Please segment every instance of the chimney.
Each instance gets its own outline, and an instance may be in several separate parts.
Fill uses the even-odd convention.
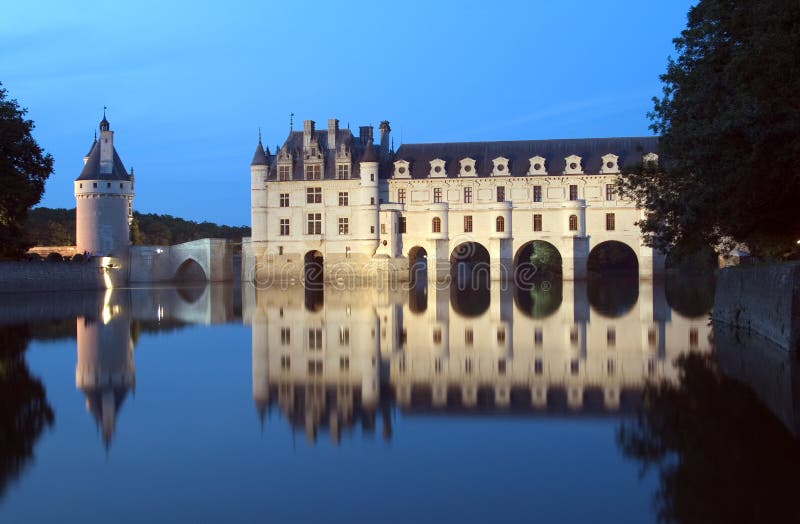
[[[338,133],[339,123],[338,119],[328,119],[328,129],[327,146],[329,150],[336,151],[336,138]]]
[[[379,127],[380,137],[380,151],[383,156],[387,155],[389,151],[389,145],[390,135],[391,129],[388,121],[385,120],[380,123]]]
[[[304,148],[310,147],[312,139],[314,134],[315,128],[315,122],[312,120],[304,120],[303,125],[303,144]]]
[[[365,145],[373,142],[373,126],[359,126],[359,139],[362,144]]]

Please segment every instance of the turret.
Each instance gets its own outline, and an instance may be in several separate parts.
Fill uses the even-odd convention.
[[[359,161],[360,167],[360,180],[362,204],[366,206],[371,206],[372,212],[365,216],[364,225],[364,233],[369,233],[370,238],[378,239],[379,232],[378,225],[378,193],[379,159],[377,154],[370,141],[367,145]]]
[[[259,140],[250,166],[251,178],[251,215],[252,241],[255,242],[266,240],[267,230],[267,180],[269,167],[267,158],[268,152],[264,150],[259,131]]]
[[[127,172],[114,146],[114,134],[104,113],[103,119],[100,123],[100,138],[91,145],[88,155],[84,159],[84,165],[81,173],[74,183],[74,193],[76,200],[76,231],[77,251],[103,256],[125,258],[129,255],[130,237],[129,227],[132,214],[132,201],[134,196],[133,176]]]

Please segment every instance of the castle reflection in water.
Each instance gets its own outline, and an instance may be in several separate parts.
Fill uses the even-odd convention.
[[[637,406],[646,380],[678,379],[673,360],[685,350],[710,351],[710,329],[706,307],[673,292],[685,308],[669,303],[663,281],[540,282],[530,289],[494,285],[460,291],[446,287],[426,286],[396,291],[376,288],[307,290],[301,286],[235,289],[223,286],[106,291],[97,307],[84,308],[98,313],[77,316],[76,386],[85,393],[87,409],[94,417],[108,446],[123,402],[136,386],[134,349],[139,333],[189,325],[243,322],[252,328],[252,397],[263,425],[269,412],[277,409],[282,416],[269,418],[266,431],[274,424],[288,424],[314,441],[322,431],[334,442],[358,424],[369,433],[380,423],[384,437],[391,437],[391,410],[398,408],[406,413],[447,414],[451,413],[598,416],[630,411]]]
[[[343,432],[359,423],[368,431],[373,430],[379,413],[385,438],[391,436],[391,408],[395,406],[407,413],[484,413],[599,415],[630,411],[638,405],[646,380],[678,380],[674,359],[685,350],[710,351],[710,329],[706,307],[690,303],[682,315],[668,304],[663,282],[608,279],[604,281],[541,283],[528,290],[497,286],[463,291],[435,286],[396,291],[374,289],[307,291],[301,287],[244,290],[244,320],[252,325],[253,398],[261,416],[276,406],[288,421],[313,441],[319,432],[328,432],[331,440],[337,443]]]

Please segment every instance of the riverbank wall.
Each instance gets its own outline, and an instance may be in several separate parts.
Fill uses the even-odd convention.
[[[755,332],[786,350],[793,351],[799,350],[800,334],[800,262],[792,262],[731,267],[722,269],[717,280],[714,306],[712,315],[714,322],[723,322],[741,329]]]
[[[113,268],[109,269],[108,266],[120,266],[113,263],[114,259],[98,258],[89,261],[77,262],[19,261],[0,262],[0,293],[51,291],[98,290],[109,288],[109,283],[113,286],[126,282],[128,276],[124,270]]]

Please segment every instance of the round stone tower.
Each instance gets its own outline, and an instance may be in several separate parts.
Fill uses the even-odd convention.
[[[88,154],[84,159],[84,166],[80,176],[74,181],[74,192],[76,200],[76,229],[77,251],[98,256],[111,256],[125,258],[129,255],[130,237],[129,229],[132,218],[132,202],[134,194],[134,180],[133,171],[128,173],[114,147],[113,139],[114,135],[104,114],[103,119],[100,123],[100,137],[94,141]]]

